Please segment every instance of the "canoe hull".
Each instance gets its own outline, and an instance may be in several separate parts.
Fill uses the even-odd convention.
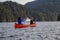
[[[19,24],[15,23],[15,28],[23,28],[32,27],[36,27],[36,26],[35,22],[34,24]]]

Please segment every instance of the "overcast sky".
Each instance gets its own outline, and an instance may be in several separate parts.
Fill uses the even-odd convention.
[[[10,1],[14,1],[23,5],[27,3],[28,2],[35,1],[33,0],[12,0]],[[0,0],[0,2],[6,1],[8,0]]]

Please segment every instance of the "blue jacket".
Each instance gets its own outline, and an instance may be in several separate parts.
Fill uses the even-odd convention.
[[[20,19],[18,19],[18,24],[22,24],[22,20]]]

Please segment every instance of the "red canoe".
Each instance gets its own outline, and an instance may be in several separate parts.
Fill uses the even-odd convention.
[[[32,24],[19,24],[15,23],[15,28],[21,28],[32,27],[36,27],[36,23]]]

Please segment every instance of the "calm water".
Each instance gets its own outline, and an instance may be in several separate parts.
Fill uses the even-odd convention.
[[[9,22],[11,23],[7,22],[9,23],[0,23],[0,40],[60,40],[60,22],[36,22],[36,24],[37,24],[35,28],[29,28],[31,27],[27,28],[19,29],[14,29],[14,23],[16,22]]]

